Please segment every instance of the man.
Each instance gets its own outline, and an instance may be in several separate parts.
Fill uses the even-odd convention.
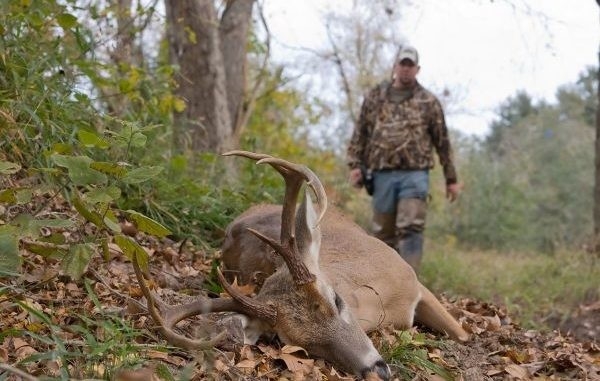
[[[385,81],[370,91],[364,99],[359,119],[352,136],[347,153],[351,184],[357,188],[363,185],[362,167],[372,172],[374,185],[373,202],[373,234],[395,249],[417,272],[421,261],[423,248],[423,232],[425,224],[429,186],[429,171],[434,165],[433,148],[437,151],[446,181],[446,196],[452,202],[457,198],[459,191],[456,172],[452,160],[452,153],[443,111],[439,100],[430,92],[420,85],[416,78],[420,69],[418,52],[413,46],[405,46],[400,49],[394,64],[392,81]]]

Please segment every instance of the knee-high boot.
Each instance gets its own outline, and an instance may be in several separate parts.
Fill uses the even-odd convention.
[[[423,254],[423,232],[407,232],[399,241],[397,249],[402,257],[416,272],[418,272],[421,262]]]

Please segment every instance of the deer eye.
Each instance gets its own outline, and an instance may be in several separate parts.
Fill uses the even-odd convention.
[[[342,309],[344,305],[344,303],[340,296],[336,293],[335,294],[335,304],[339,313]]]

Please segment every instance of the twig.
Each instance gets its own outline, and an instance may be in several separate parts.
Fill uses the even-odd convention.
[[[38,378],[23,371],[8,364],[4,364],[0,363],[0,370],[4,370],[17,375],[22,378],[26,380],[35,381],[39,381],[39,379]]]
[[[137,305],[140,309],[141,310],[147,310],[146,306],[141,303],[135,299],[127,295],[121,293],[110,286],[98,272],[91,268],[87,270],[112,293],[115,294],[120,297],[132,302]]]

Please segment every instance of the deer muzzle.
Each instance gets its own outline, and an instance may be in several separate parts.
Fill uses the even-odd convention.
[[[361,376],[364,380],[369,381],[379,381],[377,380],[389,381],[391,378],[391,372],[389,366],[382,360],[378,360],[371,368],[365,369],[361,372]]]

